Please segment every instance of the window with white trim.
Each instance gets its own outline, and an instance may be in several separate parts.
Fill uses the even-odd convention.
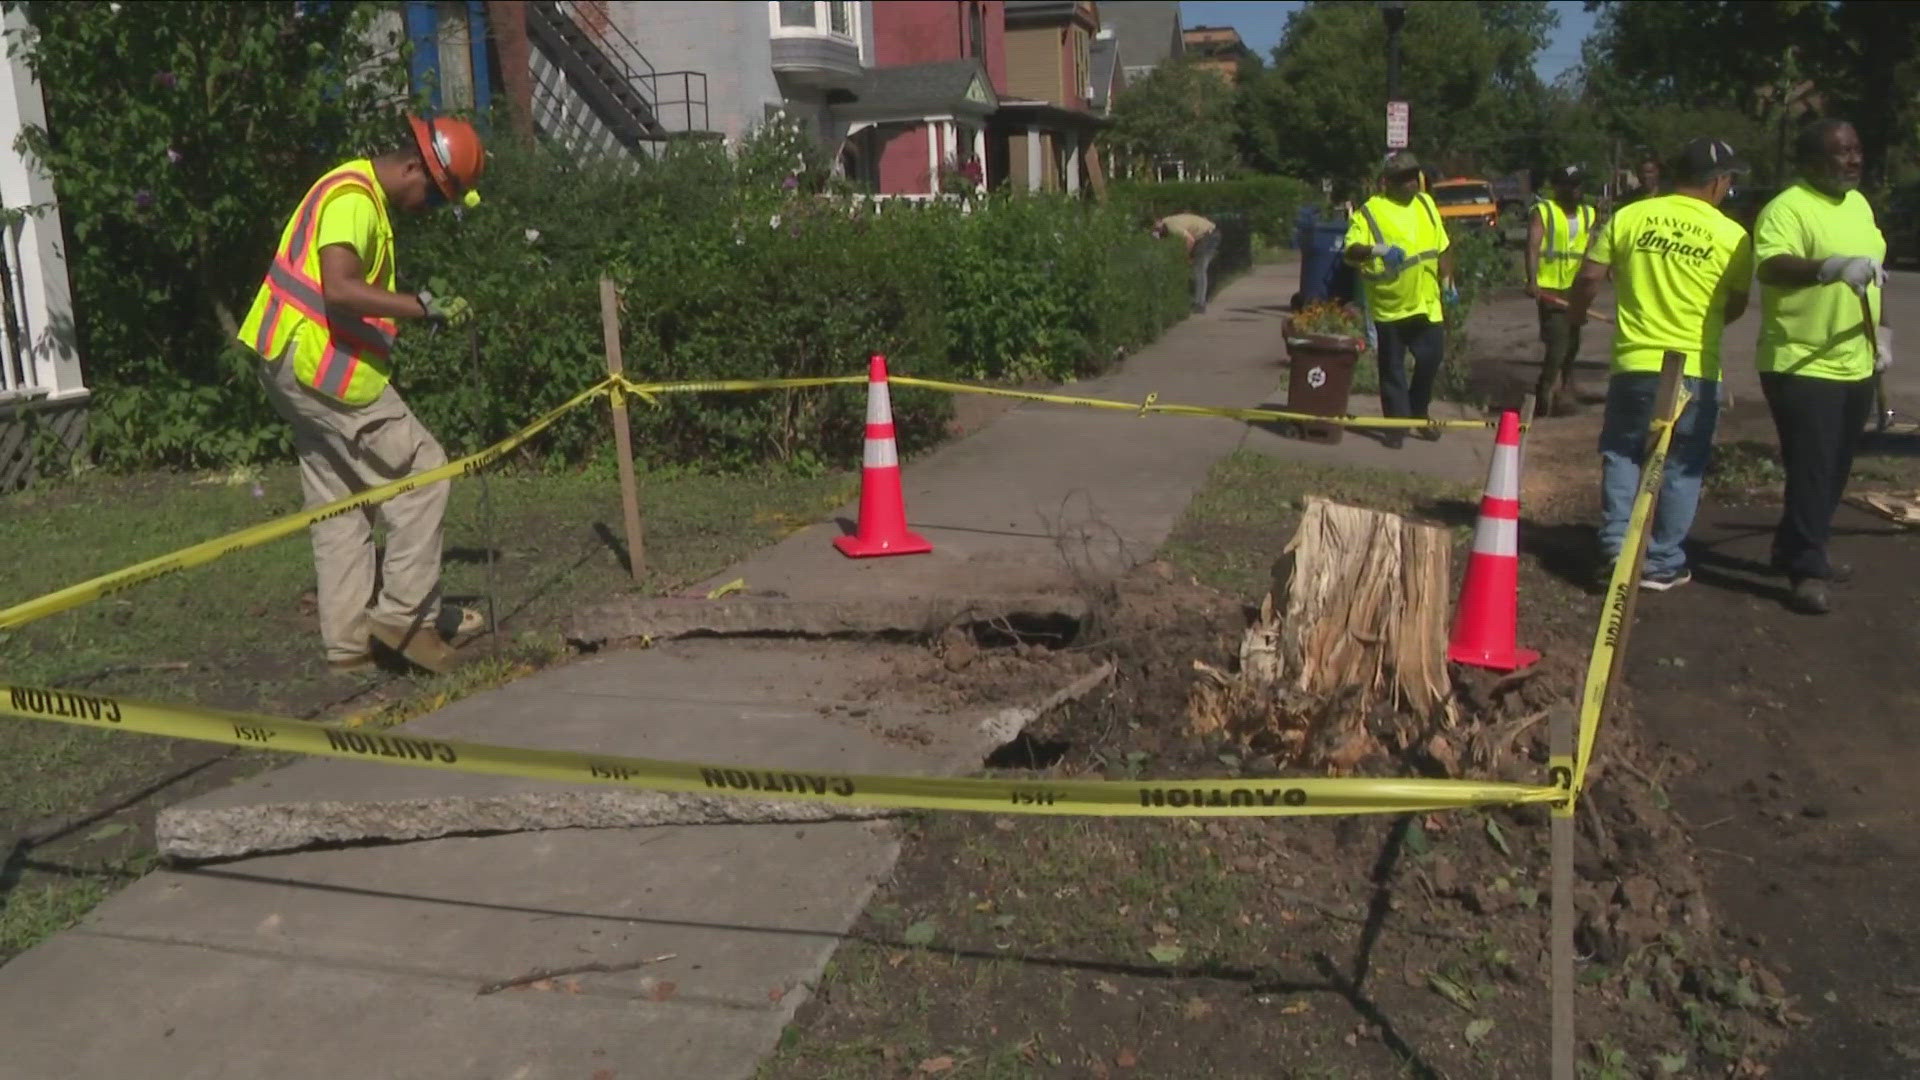
[[[857,40],[855,3],[850,0],[775,0],[770,4],[775,33],[813,33],[850,40]]]

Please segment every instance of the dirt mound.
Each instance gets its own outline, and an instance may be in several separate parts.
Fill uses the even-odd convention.
[[[1042,721],[1034,738],[1070,747],[1057,767],[1065,772],[1111,776],[1448,775],[1544,782],[1549,708],[1570,705],[1585,661],[1581,642],[1560,642],[1535,668],[1508,676],[1455,668],[1455,692],[1446,716],[1414,721],[1380,705],[1361,716],[1343,715],[1341,700],[1302,705],[1303,737],[1288,740],[1226,726],[1197,731],[1189,707],[1210,683],[1203,667],[1231,671],[1237,663],[1240,637],[1258,611],[1154,563],[1123,579],[1097,613],[1099,644],[1118,666],[1109,686]],[[1350,912],[1361,901],[1377,938],[1367,963],[1420,973],[1411,1015],[1441,1027],[1458,1027],[1458,1009],[1496,1016],[1501,1002],[1513,1013],[1510,1030],[1535,1030],[1544,1051],[1547,965],[1547,817],[1540,807],[1517,807],[1474,813],[1208,823],[1196,827],[1235,873],[1260,879],[1255,891],[1304,900],[1320,911]],[[1644,744],[1629,714],[1608,729],[1589,794],[1580,811],[1581,854],[1577,860],[1582,1031],[1620,1061],[1669,1070],[1655,1075],[1753,1075],[1791,1019],[1778,978],[1720,934],[1687,836],[1667,803],[1661,780],[1681,767]],[[1434,942],[1473,943],[1462,955],[1437,963]],[[1469,1053],[1441,1071],[1454,1075],[1485,1074]],[[1333,925],[1323,947],[1333,954],[1346,928]],[[1357,732],[1365,753],[1344,752],[1339,742]]]

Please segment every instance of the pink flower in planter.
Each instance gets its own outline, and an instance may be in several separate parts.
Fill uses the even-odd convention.
[[[174,72],[168,71],[160,71],[154,77],[154,82],[162,89],[171,90],[177,86],[177,78]]]
[[[166,151],[166,156],[170,164],[175,165],[179,164],[183,160],[184,155],[174,147],[169,146]]]
[[[133,200],[136,209],[144,211],[152,208],[155,202],[154,196],[149,190],[143,189],[135,193]]]

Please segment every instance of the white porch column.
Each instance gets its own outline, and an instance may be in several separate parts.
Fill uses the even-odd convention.
[[[972,133],[972,154],[979,167],[981,179],[978,188],[983,191],[987,185],[986,130],[983,122],[980,126],[974,127]]]
[[[1027,172],[1027,187],[1029,191],[1041,191],[1043,184],[1043,158],[1040,139],[1041,133],[1037,127],[1026,127]]]
[[[925,194],[933,194],[939,191],[940,144],[941,124],[929,121],[922,124],[926,136],[928,151],[928,160],[929,172]]]
[[[42,207],[18,224],[0,229],[0,243],[4,243],[7,262],[19,281],[4,286],[16,289],[22,336],[28,354],[25,364],[28,388],[45,389],[50,400],[86,396],[77,351],[68,274],[62,246],[62,227],[52,182],[37,163],[28,161],[12,149],[24,126],[45,126],[44,104],[40,88],[22,60],[0,54],[0,162],[0,204],[10,209]],[[4,32],[7,42],[27,30],[26,18],[18,7],[9,7],[4,16]],[[12,370],[0,371],[0,394],[15,389]]]
[[[1065,190],[1071,194],[1077,194],[1080,189],[1080,169],[1083,150],[1082,149],[1082,137],[1077,134],[1070,137],[1065,164]]]

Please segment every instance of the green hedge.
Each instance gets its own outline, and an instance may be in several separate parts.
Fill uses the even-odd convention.
[[[1258,241],[1270,246],[1292,246],[1294,222],[1299,205],[1318,196],[1314,188],[1304,181],[1284,176],[1259,176],[1212,182],[1168,182],[1120,183],[1113,186],[1113,204],[1144,219],[1155,219],[1172,213],[1190,212],[1217,219],[1217,215],[1232,214],[1242,216]]]
[[[771,183],[718,152],[693,147],[646,168],[581,166],[551,153],[501,148],[489,168],[484,205],[458,222],[445,213],[406,223],[398,243],[402,271],[419,266],[445,289],[473,302],[484,358],[476,371],[464,335],[403,332],[397,354],[402,390],[451,450],[482,446],[604,373],[597,293],[598,275],[608,272],[621,288],[623,353],[628,373],[640,380],[693,380],[858,374],[873,351],[888,355],[892,371],[926,377],[1008,381],[1067,379],[1100,370],[1121,350],[1150,340],[1184,313],[1184,265],[1177,242],[1153,240],[1124,214],[1065,199],[990,200],[964,215],[956,205],[870,207]],[[802,469],[849,463],[860,455],[865,390],[850,387],[808,391],[670,395],[633,412],[638,451],[654,462],[739,470],[773,462]],[[952,404],[946,395],[901,391],[893,396],[904,451],[921,449],[940,438]],[[598,410],[561,425],[542,444],[562,461],[581,458],[604,437],[604,416]]]

